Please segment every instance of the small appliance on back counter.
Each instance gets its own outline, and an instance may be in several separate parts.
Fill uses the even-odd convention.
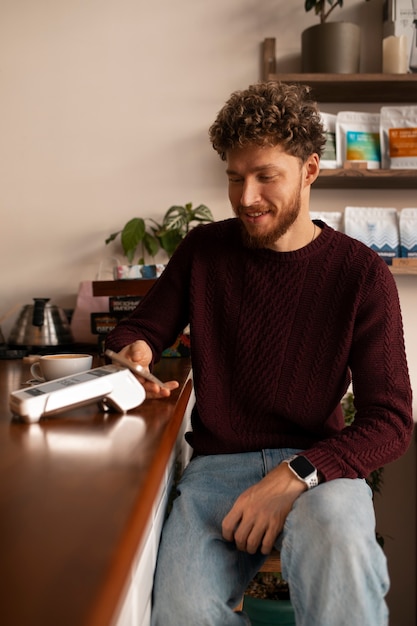
[[[0,345],[0,358],[19,358],[30,354],[57,353],[62,351],[69,350],[73,347],[73,339],[68,318],[63,309],[49,302],[50,298],[33,298],[34,303],[26,305],[22,308],[10,333],[7,344]]]

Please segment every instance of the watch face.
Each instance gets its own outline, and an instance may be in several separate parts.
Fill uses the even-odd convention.
[[[304,479],[311,475],[316,469],[305,456],[298,456],[290,462],[290,465],[299,476]]]

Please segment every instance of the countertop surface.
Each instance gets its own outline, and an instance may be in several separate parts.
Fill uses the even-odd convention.
[[[142,405],[125,415],[101,412],[96,403],[69,410],[29,426],[13,419],[8,404],[10,392],[19,389],[30,377],[29,367],[20,360],[0,360],[0,623],[5,626],[105,626],[110,622],[123,590],[135,551],[138,546],[179,430],[191,389],[191,383],[184,384],[190,371],[190,361],[183,358],[166,358],[157,365],[155,372],[162,380],[177,379],[181,388],[165,400],[146,400]],[[94,367],[104,363],[95,356]]]

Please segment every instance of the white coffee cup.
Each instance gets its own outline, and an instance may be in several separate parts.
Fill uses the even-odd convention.
[[[53,355],[46,355],[40,356],[38,360],[31,365],[31,375],[38,381],[43,382],[53,380],[59,378],[73,375],[91,369],[93,359],[92,355],[86,354],[55,354]]]

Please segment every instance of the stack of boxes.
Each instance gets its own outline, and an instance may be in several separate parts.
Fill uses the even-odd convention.
[[[103,355],[106,335],[116,326],[119,321],[127,317],[136,307],[141,299],[141,296],[109,296],[109,312],[95,312],[91,313],[91,331],[93,335],[97,335],[98,341],[99,353]]]

